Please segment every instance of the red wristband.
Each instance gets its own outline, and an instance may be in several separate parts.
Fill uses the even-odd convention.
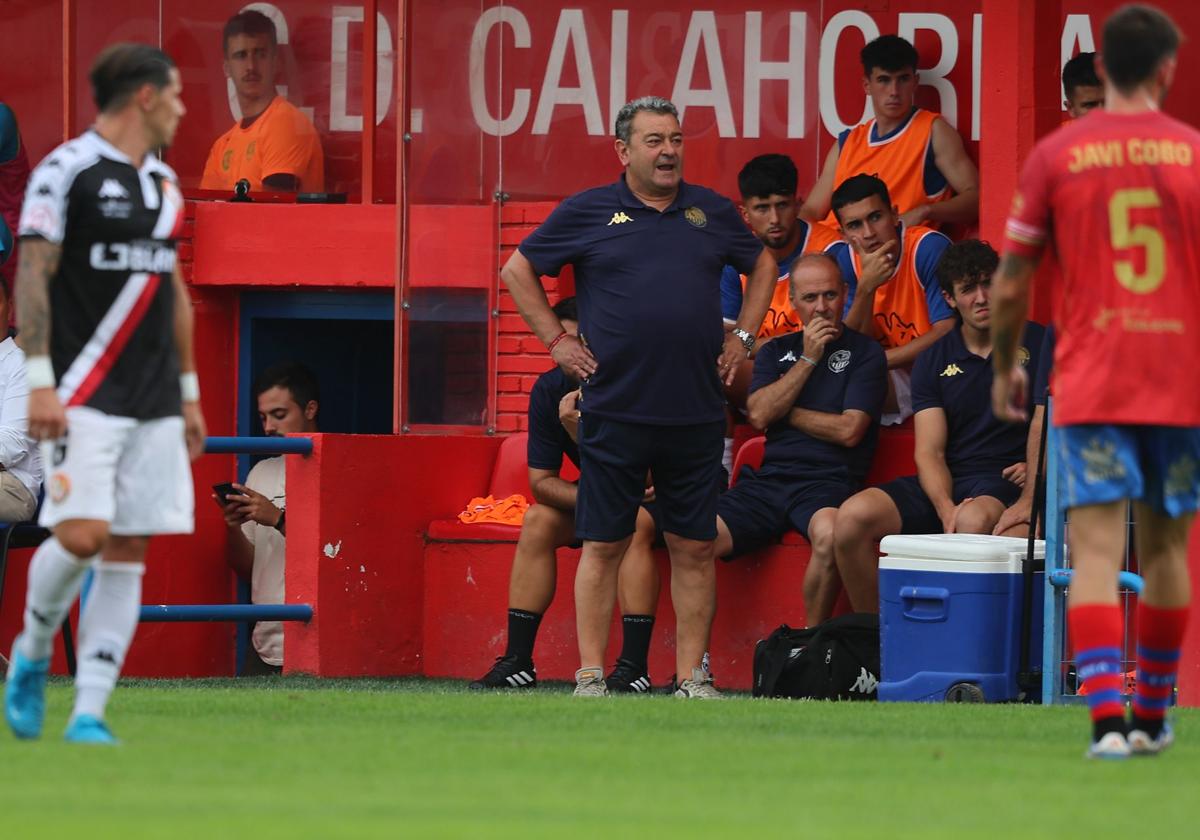
[[[547,349],[548,353],[552,353],[555,347],[564,339],[570,335],[567,331],[563,331],[548,344]]]

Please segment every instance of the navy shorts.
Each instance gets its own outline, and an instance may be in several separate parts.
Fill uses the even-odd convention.
[[[822,479],[818,478],[801,480],[758,476],[750,467],[743,467],[736,484],[719,498],[717,509],[718,516],[724,521],[731,534],[733,546],[730,557],[748,553],[775,543],[788,529],[795,529],[807,539],[811,518],[819,510],[826,507],[837,508],[857,489],[844,480]]]
[[[576,514],[576,535],[579,539],[607,542],[619,541],[634,533],[638,506],[642,505],[648,473],[653,475],[658,520],[662,531],[695,540],[713,540],[716,535],[716,509],[721,469],[725,421],[681,426],[664,426],[631,423],[590,415],[579,423],[580,478]]]
[[[933,504],[923,490],[916,476],[905,476],[879,486],[895,503],[902,519],[902,534],[927,534],[944,532],[942,522]],[[1007,508],[1017,501],[1022,489],[1000,475],[986,475],[968,476],[953,480],[952,499],[956,505],[965,499],[989,496],[997,499]]]
[[[1109,503],[1123,499],[1139,500],[1172,519],[1200,509],[1200,428],[1186,427],[1087,424],[1059,427],[1052,429],[1053,439],[1061,458],[1065,506],[1072,507]]]

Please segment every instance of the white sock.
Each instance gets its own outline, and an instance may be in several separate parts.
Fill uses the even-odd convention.
[[[733,468],[733,449],[734,439],[731,437],[725,437],[723,443],[722,465],[731,479],[733,478],[732,474]]]
[[[97,563],[95,577],[80,619],[76,680],[76,696],[72,719],[84,713],[103,720],[106,703],[116,683],[124,658],[137,626],[141,603],[141,586],[144,563]]]
[[[91,565],[94,558],[81,559],[67,551],[55,537],[51,536],[38,547],[29,567],[23,630],[13,648],[28,660],[43,660],[51,655],[55,636],[79,593],[84,574]]]

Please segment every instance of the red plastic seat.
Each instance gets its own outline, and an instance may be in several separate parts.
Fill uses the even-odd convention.
[[[737,450],[733,467],[733,474],[731,478],[731,487],[735,484],[743,466],[749,466],[756,470],[761,466],[765,449],[765,436],[760,435],[749,439]]]

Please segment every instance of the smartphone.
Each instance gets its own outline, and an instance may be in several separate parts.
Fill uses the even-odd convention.
[[[212,488],[216,495],[218,505],[223,507],[226,504],[228,504],[227,497],[231,495],[240,495],[241,491],[235,488],[232,483],[227,482],[213,485]]]

